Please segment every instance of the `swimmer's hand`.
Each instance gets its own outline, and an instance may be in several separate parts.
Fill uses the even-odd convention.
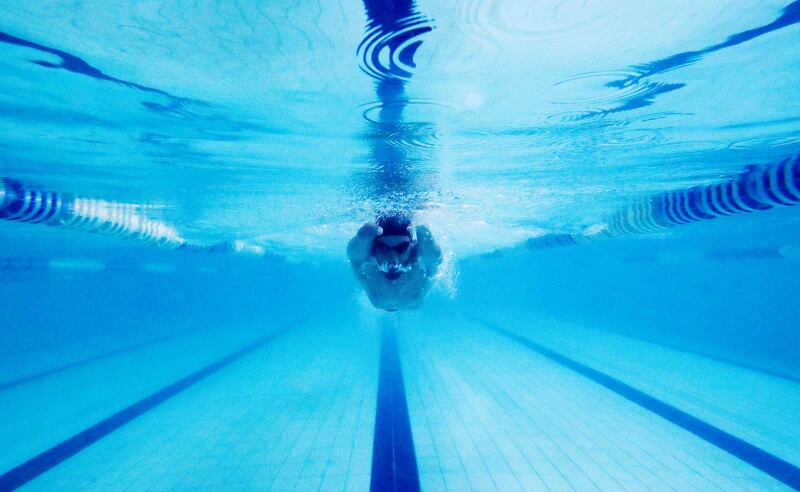
[[[359,268],[361,264],[368,259],[372,250],[372,243],[377,236],[381,235],[383,231],[381,227],[371,222],[367,222],[362,226],[348,244],[347,249],[348,258],[354,268]]]
[[[431,232],[427,227],[421,225],[416,227],[416,234],[418,246],[419,256],[426,270],[429,277],[434,277],[442,260],[442,252],[440,247],[435,241]]]
[[[367,222],[361,227],[357,233],[357,237],[368,239],[371,241],[376,237],[381,235],[383,232],[382,228],[376,224],[371,222]]]

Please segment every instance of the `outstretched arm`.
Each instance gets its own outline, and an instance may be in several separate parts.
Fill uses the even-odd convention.
[[[419,256],[422,262],[425,267],[429,277],[435,276],[442,261],[442,254],[441,249],[435,241],[429,229],[424,226],[416,226],[416,232]]]
[[[372,250],[372,244],[375,238],[382,233],[382,228],[372,223],[365,223],[359,230],[355,236],[349,242],[347,248],[348,257],[354,270],[358,271],[360,267],[369,257]]]

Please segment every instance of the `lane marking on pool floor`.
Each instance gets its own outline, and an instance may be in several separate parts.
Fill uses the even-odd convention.
[[[6,472],[0,475],[0,491],[13,490],[22,486],[73,456],[130,422],[199,382],[290,331],[298,323],[278,330],[262,337],[159,390],[104,419]]]
[[[401,364],[395,331],[391,326],[384,326],[381,335],[381,348],[379,378],[374,436],[370,490],[374,492],[420,492],[420,484],[406,398]]]
[[[142,341],[128,346],[118,348],[82,359],[51,368],[47,369],[12,380],[0,384],[0,392],[28,383],[41,379],[49,377],[62,372],[106,359],[115,356],[131,352],[167,341],[189,333],[195,330],[184,330],[182,331],[165,335],[151,339]]]
[[[723,364],[740,368],[765,375],[770,377],[782,379],[796,384],[800,384],[800,377],[798,377],[771,369],[745,363],[729,358],[715,355],[705,351],[688,348],[684,348],[677,345],[649,339],[650,338],[624,333],[620,333],[607,329],[601,329],[604,333],[629,339],[664,348],[681,353],[690,354],[706,359],[712,360]]]
[[[598,370],[590,367],[513,332],[478,318],[473,318],[485,327],[515,342],[564,367],[585,377],[633,403],[640,406],[758,469],[795,490],[800,490],[800,468],[762,449],[723,430]]]

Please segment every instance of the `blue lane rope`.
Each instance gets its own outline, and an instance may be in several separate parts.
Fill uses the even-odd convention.
[[[0,178],[0,219],[33,224],[39,224],[113,236],[182,251],[195,251],[216,253],[223,252],[231,252],[264,255],[264,249],[259,246],[251,245],[239,240],[225,241],[211,245],[200,244],[186,240],[169,224],[142,216],[138,205],[83,198],[66,193],[47,191],[7,178]]]
[[[800,203],[800,155],[796,155],[779,162],[748,167],[745,171],[726,181],[658,194],[623,208],[609,217],[600,227],[592,227],[593,231],[574,234],[549,234],[529,239],[526,243],[527,248],[536,250],[656,232],[676,226],[712,219],[719,217],[766,210],[779,206],[793,206]]]

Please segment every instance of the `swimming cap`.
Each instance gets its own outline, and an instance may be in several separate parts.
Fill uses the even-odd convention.
[[[376,219],[376,224],[383,229],[383,235],[395,235],[411,237],[411,232],[410,228],[411,224],[411,219],[407,213],[400,211],[381,212]]]

